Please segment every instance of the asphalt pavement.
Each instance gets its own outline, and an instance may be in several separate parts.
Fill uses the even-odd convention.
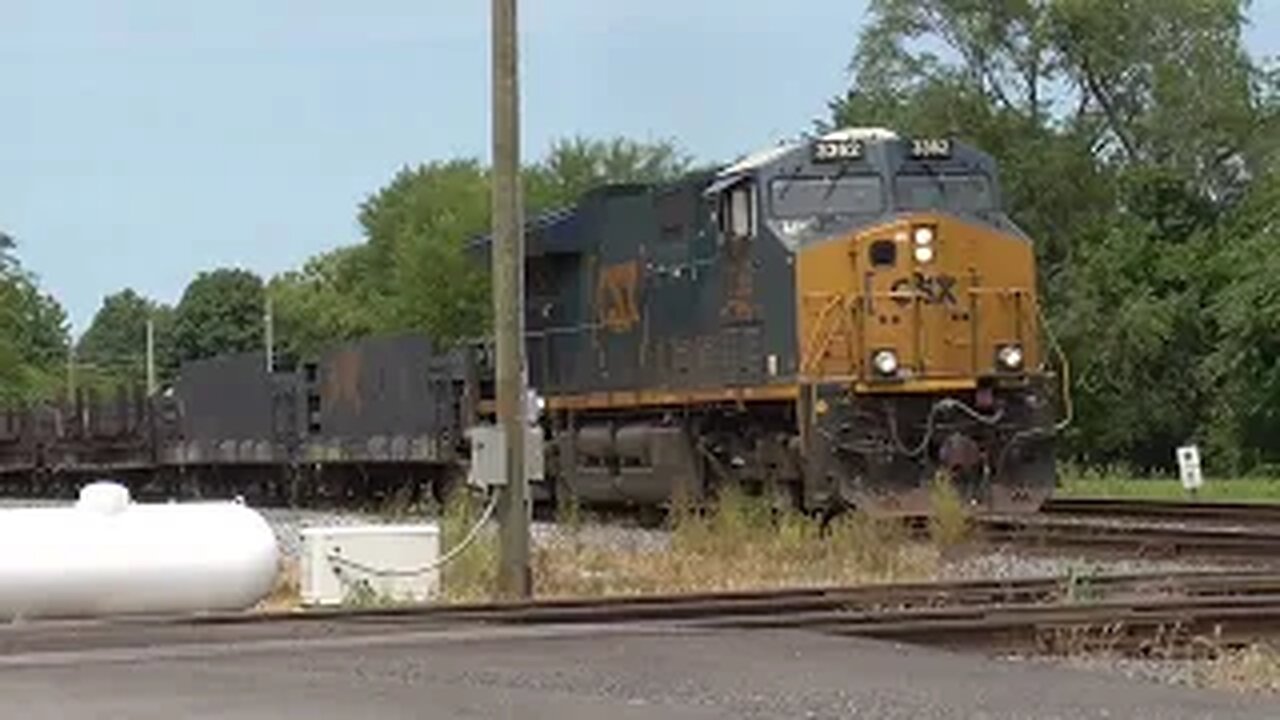
[[[1113,676],[800,631],[700,631],[654,626],[610,627],[439,627],[355,622],[296,626],[206,626],[39,624],[0,629],[0,718],[137,720],[298,718],[307,720],[429,718],[681,719],[686,718],[872,718],[996,720],[1001,719],[1280,718],[1280,701],[1135,681]]]

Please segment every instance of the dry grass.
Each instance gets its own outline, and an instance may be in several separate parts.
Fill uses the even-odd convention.
[[[1266,644],[1255,644],[1246,648],[1224,652],[1205,665],[1201,680],[1208,686],[1242,692],[1259,692],[1280,694],[1280,648]]]
[[[794,512],[777,513],[766,498],[750,498],[730,490],[709,511],[693,512],[678,506],[668,518],[668,541],[643,545],[617,546],[584,538],[587,515],[573,502],[560,506],[556,538],[533,548],[535,595],[542,597],[625,595],[917,580],[935,577],[940,557],[939,547],[963,537],[963,507],[956,501],[962,519],[941,522],[933,546],[911,541],[901,523],[853,513],[833,520],[825,529],[817,519]],[[442,569],[441,581],[444,602],[486,601],[495,597],[498,548],[496,525],[480,532],[471,546]],[[448,552],[471,529],[483,510],[484,500],[461,491],[449,499],[442,512],[442,552]],[[299,600],[298,567],[292,562],[282,568],[280,580],[270,596],[259,605],[260,610],[295,609]]]
[[[441,588],[444,600],[457,602],[479,601],[492,599],[496,590],[498,547],[496,524],[492,524],[479,532],[469,547],[441,569]],[[441,553],[450,552],[470,531],[483,513],[485,500],[475,496],[463,488],[449,496],[441,516]]]
[[[612,548],[583,542],[571,523],[561,524],[564,531],[558,541],[536,549],[534,559],[535,592],[541,596],[589,596],[708,591],[840,583],[877,582],[925,578],[933,575],[938,555],[933,549],[909,542],[900,523],[853,515],[835,520],[824,532],[817,520],[795,513],[774,513],[767,500],[749,498],[733,491],[723,493],[713,508],[702,514],[676,509],[669,520],[670,540],[665,546],[646,548]]]
[[[970,536],[970,513],[950,477],[947,473],[940,471],[934,476],[930,486],[930,496],[932,513],[929,522],[931,540],[941,549],[947,549],[963,544]]]
[[[300,571],[296,561],[286,559],[282,561],[275,584],[266,598],[259,602],[255,609],[261,612],[279,612],[297,609],[300,605]]]
[[[1106,625],[1057,629],[1041,633],[1037,639],[1036,652],[1041,655],[1062,657],[1082,667],[1111,667],[1120,658],[1165,662],[1187,663],[1189,672],[1179,676],[1179,682],[1187,682],[1198,686],[1238,692],[1280,694],[1280,648],[1267,643],[1256,643],[1243,647],[1227,643],[1217,636],[1192,633],[1178,623],[1154,629],[1149,635],[1133,636],[1122,621]]]

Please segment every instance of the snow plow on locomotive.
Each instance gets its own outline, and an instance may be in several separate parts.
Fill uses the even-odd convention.
[[[82,388],[73,401],[0,412],[0,492],[11,496],[74,497],[81,484],[107,476],[128,485],[132,496],[152,499],[242,496],[256,504],[279,505],[356,506],[378,504],[398,496],[411,501],[428,492],[440,495],[465,459],[460,430],[465,396],[461,354],[436,348],[427,337],[413,333],[356,339],[300,358],[275,357],[259,350],[185,363],[172,385],[150,398],[142,390],[122,391],[115,400]]]

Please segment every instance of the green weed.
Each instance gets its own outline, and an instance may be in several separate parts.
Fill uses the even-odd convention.
[[[1134,498],[1147,499],[1222,501],[1280,503],[1280,477],[1207,478],[1194,497],[1184,489],[1176,477],[1141,477],[1109,469],[1079,471],[1069,468],[1063,474],[1063,478],[1054,495],[1060,497]]]
[[[940,471],[933,478],[930,485],[930,499],[932,513],[929,520],[930,537],[940,549],[950,548],[961,544],[968,538],[970,530],[970,514],[948,473]]]
[[[496,589],[498,546],[496,524],[480,531],[469,547],[441,568],[441,589],[444,599],[454,601],[477,601],[491,599]],[[449,553],[471,530],[480,518],[487,500],[476,495],[465,486],[458,486],[446,499],[441,521],[441,554]]]

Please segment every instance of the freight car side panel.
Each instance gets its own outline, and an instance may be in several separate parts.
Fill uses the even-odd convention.
[[[321,361],[319,372],[320,398],[319,435],[349,437],[398,434],[417,435],[431,432],[451,420],[443,408],[437,407],[435,389],[429,371],[434,352],[431,342],[425,336],[406,335],[393,337],[374,338],[344,345],[327,352]]]
[[[266,370],[265,353],[251,352],[196,361],[185,364],[175,385],[175,394],[180,415],[182,435],[189,440],[214,441],[274,438],[276,431],[273,421],[273,378]]]
[[[452,443],[459,435],[463,370],[454,354],[437,352],[428,337],[415,334],[367,338],[334,348],[323,355],[314,369],[305,371],[308,426],[300,457],[309,462],[438,463],[452,458]]]

